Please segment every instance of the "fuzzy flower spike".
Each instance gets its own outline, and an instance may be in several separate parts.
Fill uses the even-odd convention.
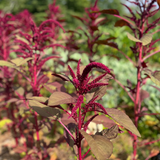
[[[93,62],[87,65],[84,69],[81,76],[80,71],[80,62],[81,60],[78,61],[77,70],[77,75],[75,75],[75,74],[69,65],[68,67],[73,80],[72,82],[76,89],[79,94],[81,95],[85,94],[91,90],[91,89],[106,85],[108,85],[108,83],[98,83],[98,81],[102,79],[107,73],[111,73],[110,72],[109,68],[104,65],[104,64],[97,62]],[[93,68],[97,68],[107,71],[104,74],[98,77],[91,82],[89,84],[90,77],[88,77],[89,74]]]

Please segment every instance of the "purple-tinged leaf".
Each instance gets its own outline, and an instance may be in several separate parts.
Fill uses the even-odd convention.
[[[35,111],[39,114],[44,117],[51,118],[55,119],[56,117],[56,119],[60,117],[61,115],[59,109],[54,108],[50,107],[47,106],[35,100],[28,100],[29,102],[29,106]]]
[[[114,125],[115,125],[115,122],[109,118],[104,115],[98,115],[91,121],[97,124],[101,124],[105,127],[110,128]],[[88,116],[90,117],[87,117],[88,120],[91,116]]]
[[[70,124],[66,124],[68,125],[66,126],[71,133],[72,133],[73,137],[75,137],[76,130],[78,130],[78,126],[74,123],[68,123]],[[74,143],[74,141],[68,132],[64,129],[64,136],[66,140],[69,145],[69,146],[73,147]]]
[[[97,90],[95,91],[95,93],[94,93],[93,98],[97,97],[96,100],[98,100],[101,99],[106,94],[107,86],[101,86],[97,88]],[[98,96],[98,97],[97,97]]]
[[[107,114],[117,122],[128,130],[130,131],[134,134],[140,137],[141,137],[140,133],[139,132],[129,117],[123,112],[117,109],[113,109],[107,108],[106,109]]]
[[[85,131],[81,130],[80,131],[81,133],[88,143],[89,147],[90,146],[92,153],[96,156],[97,160],[105,160],[110,157],[113,151],[113,145],[107,138],[103,136],[97,135],[92,136],[86,133]]]
[[[142,101],[150,96],[150,94],[146,91],[142,89],[141,88],[140,95],[140,102],[142,102]]]
[[[54,92],[54,94],[53,92],[49,98],[48,103],[49,106],[54,106],[62,104],[74,103],[77,102],[77,98],[73,97],[68,94],[64,92]]]
[[[73,118],[71,116],[68,120],[68,117],[69,115],[65,113],[64,115],[63,113],[61,120],[64,125],[68,125],[69,123],[73,123],[77,124]]]
[[[100,135],[105,136],[107,139],[112,140],[110,139],[114,139],[118,136],[119,130],[119,128],[116,124],[114,125],[108,129],[105,129],[100,132],[97,132],[96,135]]]
[[[93,98],[94,92],[93,93],[89,93],[85,94],[86,102],[87,103]]]

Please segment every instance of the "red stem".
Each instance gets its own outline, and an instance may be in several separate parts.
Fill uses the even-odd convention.
[[[79,138],[78,152],[79,158],[79,160],[82,160],[81,145],[81,139]],[[78,129],[81,130],[81,104],[79,107],[79,120]],[[79,133],[79,137],[80,137],[81,136],[79,132],[78,135]]]
[[[140,90],[141,80],[141,68],[142,52],[142,44],[139,43],[140,52],[139,53],[139,60],[140,62],[137,68],[137,80],[136,93],[136,97],[135,102],[134,109],[135,119],[134,117],[135,121],[135,125],[137,128],[138,124],[139,115],[138,111],[140,110],[141,105],[139,105]],[[137,150],[137,136],[135,135],[133,135],[133,160],[136,160]]]

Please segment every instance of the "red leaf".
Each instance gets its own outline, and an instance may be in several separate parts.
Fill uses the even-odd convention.
[[[115,25],[113,26],[118,27],[128,26],[128,22],[127,22],[123,20],[118,20],[115,24]]]
[[[104,9],[106,10],[96,11],[92,13],[101,13],[110,14],[119,15],[119,14],[118,10],[114,9]]]

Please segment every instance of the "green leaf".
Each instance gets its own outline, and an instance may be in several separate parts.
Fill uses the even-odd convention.
[[[160,71],[155,71],[153,74],[151,71],[147,70],[146,69],[145,74],[147,74],[153,82],[154,83],[160,87]]]
[[[5,67],[13,68],[19,70],[19,68],[14,64],[10,62],[2,60],[0,60],[0,66],[7,66]]]
[[[139,132],[129,117],[123,112],[117,109],[113,109],[107,108],[106,110],[108,115],[112,118],[117,122],[128,130],[132,132],[134,134],[140,137],[141,137],[140,133]]]
[[[58,92],[59,91],[52,93],[53,94],[49,97],[48,104],[50,106],[54,106],[62,104],[75,103],[77,99],[78,98],[73,97],[68,94],[64,92]]]
[[[26,99],[31,100],[36,100],[36,101],[45,103],[48,99],[47,97],[43,97],[33,96]]]
[[[61,116],[60,113],[59,109],[53,108],[45,105],[35,100],[28,100],[29,102],[30,107],[40,115],[44,117],[51,118],[55,118],[53,119],[58,118]]]
[[[131,35],[132,34],[127,33],[128,38],[133,41],[135,42],[139,42],[142,43],[143,47],[144,46],[150,43],[152,39],[153,34],[148,34],[144,35],[141,39],[138,39]]]
[[[34,59],[30,57],[29,57],[24,59],[20,58],[12,59],[11,62],[15,64],[17,66],[23,65],[24,64],[28,61]]]
[[[110,157],[113,151],[113,145],[106,137],[99,135],[94,135],[92,136],[86,133],[85,131],[81,130],[80,131],[81,133],[84,137],[88,143],[89,147],[90,146],[92,153],[96,156],[97,160],[105,160]]]
[[[128,38],[133,41],[135,42],[139,42],[142,43],[142,41],[138,39],[131,35],[132,34],[127,33]]]
[[[148,44],[152,41],[153,34],[147,34],[145,35],[140,39],[142,43],[143,47],[144,46]]]

